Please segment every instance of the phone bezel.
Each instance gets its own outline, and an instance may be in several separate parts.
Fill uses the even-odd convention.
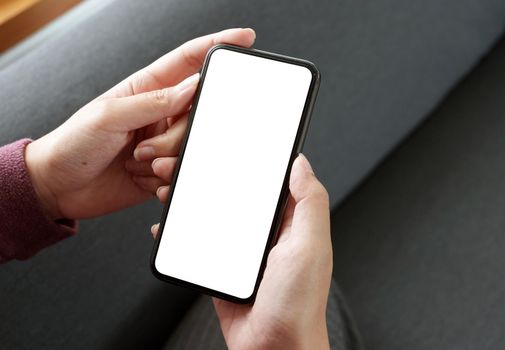
[[[163,281],[185,287],[213,296],[236,303],[245,304],[252,303],[255,298],[264,272],[269,251],[274,246],[287,202],[289,191],[289,177],[294,160],[302,150],[309,125],[320,82],[320,73],[314,64],[308,61],[254,49],[250,49],[224,44],[220,44],[212,47],[207,54],[202,68],[200,81],[198,85],[188,119],[188,126],[181,144],[179,155],[174,171],[167,202],[164,207],[160,221],[158,232],[152,252],[150,262],[151,270],[155,277]],[[160,272],[156,269],[155,263],[162,234],[176,184],[180,168],[183,161],[185,149],[190,136],[191,128],[208,67],[212,54],[219,49],[229,50],[273,60],[306,67],[312,73],[312,78],[290,157],[284,178],[281,193],[278,200],[274,217],[267,241],[253,292],[248,298],[241,298],[167,275]]]

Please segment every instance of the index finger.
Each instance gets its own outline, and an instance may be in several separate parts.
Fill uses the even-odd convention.
[[[185,43],[129,77],[103,94],[98,99],[114,97],[122,97],[164,88],[175,85],[200,70],[208,50],[213,46],[221,43],[249,47],[253,44],[256,37],[254,30],[247,28],[236,28],[224,30],[219,32],[196,38]]]

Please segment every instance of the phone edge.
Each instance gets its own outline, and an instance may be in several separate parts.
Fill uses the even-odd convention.
[[[208,66],[212,55],[216,50],[225,49],[302,66],[306,67],[312,73],[312,79],[310,84],[299,127],[296,134],[278,202],[265,248],[257,278],[252,294],[246,298],[241,298],[173,277],[163,274],[156,269],[155,262],[163,230],[182,162],[197,108],[192,108],[188,117],[188,125],[180,147],[179,156],[175,167],[169,194],[161,216],[160,223],[150,257],[150,268],[154,276],[159,280],[191,289],[212,296],[239,304],[249,304],[254,302],[265,269],[268,256],[276,241],[289,195],[289,179],[293,163],[296,158],[303,148],[319,89],[321,78],[320,72],[314,63],[306,60],[260,50],[240,47],[226,44],[218,44],[209,49],[205,58],[201,71],[201,75],[195,95],[193,105],[197,107]]]

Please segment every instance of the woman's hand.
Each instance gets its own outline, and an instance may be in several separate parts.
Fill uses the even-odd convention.
[[[214,298],[214,304],[227,345],[231,349],[329,349],[329,343],[326,322],[326,309],[332,270],[332,247],[330,233],[329,202],[327,192],[315,176],[306,158],[301,154],[295,161],[292,168],[289,185],[291,194],[282,224],[278,242],[269,254],[266,267],[254,305],[241,305]],[[158,232],[158,225],[154,225],[152,229],[153,236]]]
[[[49,216],[54,219],[64,218],[75,219],[95,217],[139,203],[151,197],[159,187],[168,184],[169,178],[156,176],[151,167],[152,158],[164,157],[161,166],[164,174],[171,173],[187,121],[186,114],[190,105],[199,79],[198,72],[209,48],[218,43],[226,43],[249,47],[255,41],[255,32],[250,29],[231,29],[189,41],[123,81],[82,108],[57,129],[27,146],[25,156],[28,169],[36,191]],[[150,139],[150,144],[141,143],[145,139]],[[161,142],[164,147],[155,147]]]
[[[253,306],[239,305],[214,298],[214,303],[227,344],[230,349],[329,349],[329,343],[326,322],[326,309],[332,270],[332,247],[330,235],[329,202],[327,192],[315,176],[306,158],[302,154],[294,162],[290,179],[290,187],[291,197],[287,207],[278,242],[269,254],[266,268]]]

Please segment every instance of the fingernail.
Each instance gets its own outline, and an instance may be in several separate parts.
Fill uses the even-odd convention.
[[[135,149],[134,153],[134,157],[137,161],[141,161],[148,160],[154,158],[155,154],[155,151],[153,147],[149,146],[145,146]]]
[[[256,33],[254,29],[250,28],[244,28],[242,29],[247,30],[251,32],[252,32],[252,33],[254,37],[255,40],[256,38]]]
[[[161,192],[164,188],[169,187],[167,186],[162,186],[158,187],[158,188],[156,192],[156,196],[159,197]]]
[[[314,174],[314,172],[311,166],[309,161],[308,160],[305,156],[305,155],[301,153],[300,152],[299,157],[301,161],[302,165],[306,171],[312,174]]]
[[[200,78],[200,73],[195,73],[180,83],[179,82],[178,88],[180,92],[181,93],[188,89],[193,87],[196,85]]]
[[[156,165],[161,159],[162,158],[157,158],[151,163],[151,167],[154,169]]]

